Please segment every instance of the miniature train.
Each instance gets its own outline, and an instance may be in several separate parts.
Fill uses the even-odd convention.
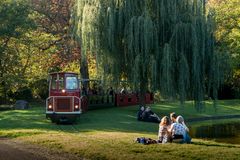
[[[49,80],[49,96],[46,100],[46,117],[51,119],[51,121],[55,123],[62,122],[73,122],[79,117],[82,112],[86,112],[87,110],[106,107],[120,106],[124,106],[137,105],[139,102],[139,98],[138,94],[134,93],[115,93],[110,90],[111,94],[105,93],[95,93],[90,91],[87,93],[80,89],[80,81],[78,78],[78,74],[70,72],[57,72],[49,74],[50,79]],[[153,103],[153,93],[146,93],[145,99],[146,104]]]

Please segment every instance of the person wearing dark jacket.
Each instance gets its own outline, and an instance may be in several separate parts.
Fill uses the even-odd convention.
[[[143,112],[145,111],[145,107],[144,106],[140,106],[139,110],[137,114],[137,120],[142,121],[143,119]]]
[[[158,115],[153,112],[150,107],[147,107],[143,113],[142,114],[143,121],[149,122],[160,123],[161,120],[158,116]]]

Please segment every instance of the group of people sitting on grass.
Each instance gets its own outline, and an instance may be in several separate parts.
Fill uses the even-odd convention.
[[[190,143],[191,141],[191,139],[189,135],[189,130],[184,121],[183,117],[179,115],[178,117],[174,112],[170,114],[170,119],[168,116],[164,116],[161,120],[160,124],[159,125],[159,134],[158,132],[159,143],[175,142],[184,143]]]
[[[191,139],[189,135],[189,130],[184,121],[183,117],[179,115],[178,117],[174,112],[170,114],[170,118],[167,116],[165,116],[161,119],[159,118],[157,114],[156,114],[148,107],[141,106],[139,110],[137,115],[137,119],[140,121],[153,122],[159,123],[159,130],[157,143],[166,143],[170,142],[189,143],[191,142]]]

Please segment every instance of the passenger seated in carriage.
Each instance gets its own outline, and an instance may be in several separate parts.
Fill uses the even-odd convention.
[[[127,94],[127,92],[125,88],[126,87],[123,87],[120,92],[122,94]]]
[[[108,90],[108,94],[111,96],[113,96],[114,95],[114,91],[112,87],[111,86]]]

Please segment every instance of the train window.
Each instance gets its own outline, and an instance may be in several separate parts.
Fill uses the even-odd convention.
[[[66,89],[75,90],[73,89],[78,89],[78,82],[77,77],[66,77]]]
[[[53,78],[52,76],[51,85],[51,89],[57,89],[57,77],[55,75]]]
[[[64,77],[59,77],[59,90],[65,89],[64,88]]]

